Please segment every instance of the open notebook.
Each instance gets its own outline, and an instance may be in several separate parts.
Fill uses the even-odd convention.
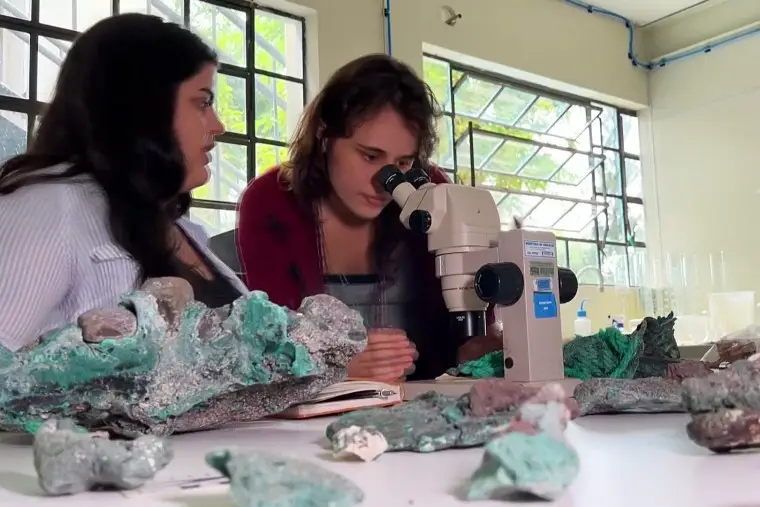
[[[394,405],[403,402],[403,391],[400,384],[391,384],[369,380],[360,380],[356,379],[346,381],[330,386],[319,393],[309,401],[292,406],[276,416],[280,418],[299,419],[333,415],[369,407],[378,407]]]

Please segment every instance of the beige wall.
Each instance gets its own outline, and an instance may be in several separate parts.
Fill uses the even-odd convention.
[[[760,176],[758,144],[760,137],[760,67],[756,63],[760,48],[760,37],[751,37],[715,49],[708,55],[699,55],[651,72],[649,78],[650,109],[641,116],[643,160],[649,246],[661,266],[673,265],[679,260],[687,272],[685,288],[680,275],[659,273],[665,283],[681,287],[678,305],[681,314],[703,314],[709,310],[708,294],[715,291],[760,290],[760,272],[756,265],[760,244],[757,222],[760,211]],[[712,4],[647,28],[645,32],[651,57],[667,54],[683,47],[698,47],[705,42],[758,25],[760,4],[757,0],[728,0]]]
[[[504,72],[520,77],[633,107],[639,107],[647,104],[646,73],[633,67],[627,59],[627,33],[621,24],[603,17],[590,15],[582,10],[554,0],[392,0],[392,49],[395,56],[405,61],[421,72],[423,43],[486,62]],[[385,34],[382,0],[299,0],[295,3],[275,0],[261,2],[307,14],[309,49],[317,53],[310,55],[312,76],[320,85],[336,69],[351,59],[370,52],[384,52]],[[446,3],[464,16],[453,28],[444,24],[440,8]]]

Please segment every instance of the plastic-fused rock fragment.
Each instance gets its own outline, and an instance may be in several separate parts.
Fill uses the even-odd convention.
[[[208,464],[230,479],[230,493],[234,504],[239,507],[351,507],[362,502],[364,497],[363,492],[348,479],[309,462],[252,451],[233,451],[225,450],[207,454],[206,459]]]
[[[545,403],[558,394],[550,390],[541,391],[532,386],[518,387],[504,379],[482,379],[475,383],[469,393],[458,397],[442,395],[433,391],[425,393],[406,403],[388,408],[374,408],[355,411],[344,415],[327,427],[326,436],[335,443],[336,434],[342,429],[353,426],[380,432],[388,441],[388,451],[406,451],[431,452],[454,447],[471,447],[484,444],[497,432],[503,429],[515,415],[521,403]],[[564,402],[570,414],[578,413],[574,401],[565,398]]]
[[[678,381],[654,377],[633,379],[611,378],[595,378],[585,381],[576,387],[574,391],[574,396],[579,405],[581,415],[586,415],[606,413],[637,412],[657,413],[662,412],[685,412],[682,401],[682,387]]]
[[[51,420],[42,425],[35,434],[34,445],[34,464],[38,474],[39,484],[44,491],[52,495],[64,495],[80,493],[99,487],[105,487],[125,490],[137,488],[153,478],[157,472],[164,468],[173,458],[172,450],[164,440],[153,436],[145,436],[133,441],[112,441],[101,436],[84,432],[68,420]]]
[[[251,421],[282,411],[292,404],[305,401],[324,388],[345,379],[347,363],[366,345],[366,330],[359,314],[328,294],[306,297],[297,312],[273,304],[263,292],[249,292],[223,308],[210,308],[194,300],[190,284],[179,278],[149,279],[140,290],[124,295],[120,307],[87,312],[76,324],[53,330],[31,347],[14,353],[0,346],[0,430],[25,431],[50,418],[69,418],[88,429],[104,429],[130,438],[149,433],[160,436],[215,427],[226,423]]]
[[[726,369],[706,377],[686,379],[683,383],[683,396],[684,404],[693,418],[687,426],[687,433],[690,439],[699,445],[718,452],[760,447],[760,363],[753,361],[739,360]]]
[[[358,426],[352,426],[339,430],[333,437],[332,442],[334,457],[339,458],[353,456],[357,457],[364,461],[372,461],[385,452],[388,448],[388,444],[384,436],[378,431],[364,429]]]
[[[486,443],[483,461],[468,485],[465,496],[467,500],[508,500],[520,494],[528,494],[542,499],[551,500],[556,499],[575,479],[579,470],[579,460],[575,451],[564,440],[558,439],[545,432],[530,434],[514,430]]]

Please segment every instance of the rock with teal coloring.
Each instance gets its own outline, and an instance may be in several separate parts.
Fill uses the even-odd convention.
[[[180,278],[149,279],[142,289],[123,296],[119,311],[89,312],[78,325],[71,325],[48,333],[36,344],[14,353],[0,347],[0,429],[23,431],[51,418],[69,418],[87,429],[104,429],[129,437],[150,434],[159,435],[210,428],[226,423],[252,421],[281,411],[292,404],[305,401],[324,388],[345,378],[347,364],[366,345],[366,332],[360,315],[333,297],[321,295],[306,298],[297,312],[272,304],[263,292],[250,292],[224,308],[209,308],[193,300],[190,285]],[[134,328],[134,334],[122,335],[123,330]],[[134,315],[135,323],[130,322],[125,310]]]
[[[573,482],[579,471],[579,460],[576,452],[564,440],[558,439],[545,432],[531,434],[515,431],[505,434],[490,441],[485,447],[485,454],[481,465],[473,475],[466,491],[466,500],[509,500],[524,493],[541,499],[554,500]]]
[[[525,494],[542,499],[555,500],[573,481],[579,472],[579,459],[575,450],[565,441],[564,432],[573,414],[564,399],[565,393],[560,384],[546,384],[540,388],[536,396],[520,406],[515,417],[501,434],[486,444],[483,461],[467,486],[465,498],[469,500],[491,499],[508,500],[516,496]]]
[[[346,478],[310,462],[253,451],[225,451],[212,452],[206,456],[207,463],[230,479],[230,494],[236,507],[351,507],[362,502],[364,497],[362,490]]]
[[[173,459],[173,452],[167,442],[155,436],[144,436],[132,441],[112,441],[97,435],[90,434],[78,427],[70,420],[50,420],[43,424],[35,434],[34,447],[34,462],[41,488],[47,493],[54,496],[80,493],[99,487],[105,487],[125,490],[137,488],[151,479]]]
[[[367,431],[381,433],[387,442],[389,451],[403,451],[432,452],[455,447],[470,447],[482,445],[510,424],[522,406],[531,405],[541,406],[556,401],[563,409],[564,423],[577,413],[577,407],[573,400],[569,399],[560,385],[551,383],[541,387],[517,385],[504,379],[482,379],[475,382],[467,394],[460,396],[446,396],[433,391],[425,393],[406,403],[388,408],[371,408],[347,413],[329,425],[326,430],[326,436],[331,440],[333,447],[340,447],[339,433],[343,430],[355,426]]]

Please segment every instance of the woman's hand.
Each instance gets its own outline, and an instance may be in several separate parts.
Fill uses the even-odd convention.
[[[503,339],[501,326],[497,324],[492,324],[489,328],[485,336],[473,337],[459,347],[457,354],[457,364],[460,365],[466,362],[478,359],[487,354],[503,348]]]
[[[413,371],[414,362],[417,357],[416,347],[408,339],[404,331],[393,329],[373,329],[368,332],[368,344],[364,351],[359,354],[348,364],[348,378],[368,378],[386,382],[398,380]]]

